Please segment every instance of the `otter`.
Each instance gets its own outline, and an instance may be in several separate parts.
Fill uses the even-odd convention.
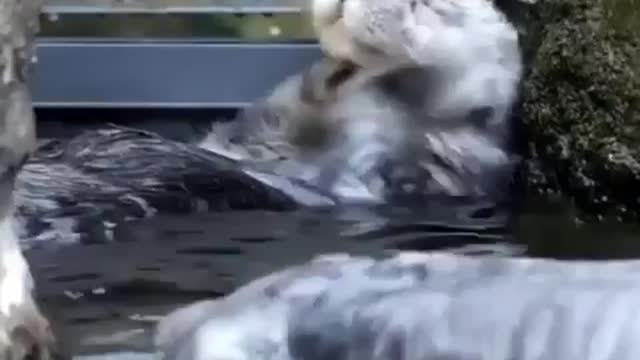
[[[638,352],[637,333],[638,311],[634,308],[640,295],[638,284],[638,262],[559,261],[544,259],[520,259],[493,257],[473,257],[434,252],[428,253],[401,252],[384,258],[338,254],[324,254],[307,261],[263,276],[218,299],[202,301],[179,309],[165,317],[157,327],[155,341],[158,349],[167,359],[182,360],[253,359],[345,359],[360,360],[383,359],[490,359],[494,360],[542,358],[547,359],[562,359],[573,356],[584,359],[596,356],[605,360],[634,359]]]
[[[501,201],[510,197],[509,188],[520,158],[513,147],[513,111],[518,100],[522,71],[522,63],[517,32],[502,13],[486,0],[381,1],[366,2],[355,0],[334,1],[319,0],[312,2],[312,14],[321,45],[329,56],[310,67],[306,72],[287,79],[270,94],[245,111],[231,124],[215,128],[201,145],[251,163],[268,164],[269,172],[303,181],[342,201],[388,202],[392,201],[419,202],[432,195],[483,197]],[[330,35],[334,31],[343,32],[333,41]],[[380,51],[367,52],[371,47]]]

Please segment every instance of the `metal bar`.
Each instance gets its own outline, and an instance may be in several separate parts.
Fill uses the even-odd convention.
[[[33,91],[34,106],[38,108],[180,108],[203,109],[236,108],[246,106],[264,94],[287,76],[297,72],[322,55],[316,43],[269,43],[146,41],[142,42],[118,41],[55,41],[40,39],[37,44],[38,61],[30,84]]]
[[[44,8],[44,12],[52,14],[101,14],[124,13],[140,13],[144,14],[159,13],[224,13],[245,14],[268,13],[295,13],[302,12],[304,1],[300,0],[166,0],[160,1],[138,0],[49,0]]]
[[[226,13],[210,14],[203,13],[171,14],[141,14],[119,13],[117,14],[72,14],[41,17],[41,36],[51,38],[81,38],[91,41],[95,38],[126,38],[130,40],[144,40],[148,38],[177,39],[207,39],[211,41],[226,37],[247,42],[252,41],[275,41],[279,38],[281,42],[296,39],[315,39],[312,27],[306,16],[299,14],[275,14],[271,16],[261,15],[240,15]]]

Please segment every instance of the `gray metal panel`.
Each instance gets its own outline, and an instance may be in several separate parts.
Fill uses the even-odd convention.
[[[58,42],[40,40],[37,45],[38,59],[31,82],[35,106],[41,108],[64,107],[145,108],[234,108],[248,105],[290,74],[297,72],[322,55],[316,44],[294,43],[281,44],[265,43],[131,42]]]
[[[300,12],[306,0],[165,0],[161,1],[151,0],[47,0],[43,11],[50,13],[57,13],[61,14],[80,13],[84,14],[107,13],[283,13]]]

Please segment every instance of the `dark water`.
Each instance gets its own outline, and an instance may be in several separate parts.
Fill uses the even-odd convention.
[[[134,359],[150,355],[152,329],[157,318],[178,306],[203,298],[222,295],[256,277],[286,266],[305,261],[317,253],[342,252],[378,255],[395,250],[418,250],[445,249],[472,254],[497,253],[507,256],[520,254],[566,258],[640,258],[640,246],[637,239],[640,229],[637,225],[614,223],[587,225],[578,223],[566,202],[535,201],[529,204],[526,211],[509,224],[506,214],[491,212],[479,206],[456,205],[449,207],[439,207],[419,213],[404,209],[374,209],[310,210],[293,213],[260,212],[238,212],[176,216],[160,216],[147,220],[129,223],[117,228],[114,242],[61,247],[47,246],[30,250],[27,254],[35,273],[40,298],[53,322],[66,350],[78,355],[108,354],[115,359]]]

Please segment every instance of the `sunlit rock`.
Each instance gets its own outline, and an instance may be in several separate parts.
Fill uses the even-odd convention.
[[[34,57],[33,38],[38,29],[38,12],[41,5],[39,1],[25,0],[0,0],[0,180],[0,359],[19,360],[28,358],[41,359],[49,359],[53,340],[48,323],[41,313],[34,301],[33,282],[28,265],[22,255],[13,221],[13,188],[17,173],[20,169],[35,145],[35,135],[34,122],[29,91],[26,85],[30,66]]]

